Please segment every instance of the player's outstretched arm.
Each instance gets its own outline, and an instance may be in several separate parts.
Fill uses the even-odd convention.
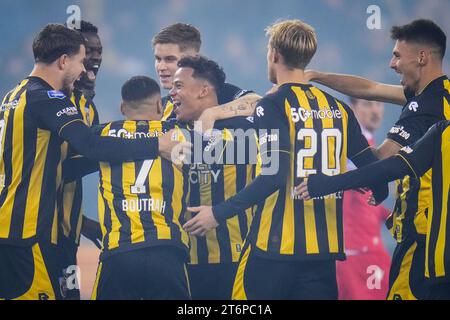
[[[213,128],[214,122],[220,120],[227,119],[239,116],[251,116],[255,109],[257,103],[262,97],[255,93],[249,93],[244,96],[232,101],[225,104],[209,108],[204,111],[196,123],[195,130],[201,132],[205,132],[208,130]],[[201,128],[197,126],[201,124]]]
[[[403,106],[407,101],[402,86],[398,85],[390,85],[369,80],[361,77],[350,75],[320,72],[315,70],[308,70],[304,73],[309,80],[326,86],[330,88],[352,97],[368,100],[380,101],[399,105]]]

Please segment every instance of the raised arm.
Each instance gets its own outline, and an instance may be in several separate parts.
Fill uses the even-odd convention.
[[[209,108],[204,111],[200,117],[194,128],[196,131],[205,132],[208,130],[213,128],[215,121],[231,118],[239,116],[251,116],[255,109],[256,105],[261,98],[258,94],[253,93],[249,93],[244,96],[232,101],[225,104]]]
[[[403,106],[407,101],[402,86],[398,85],[390,85],[369,80],[361,77],[350,75],[320,72],[315,70],[307,70],[305,73],[306,77],[311,81],[324,85],[332,89],[352,97],[368,100],[380,101],[399,105]]]

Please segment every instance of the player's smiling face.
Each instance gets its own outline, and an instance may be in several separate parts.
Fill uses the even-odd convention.
[[[75,55],[71,56],[67,56],[64,66],[64,75],[62,87],[62,90],[69,94],[73,91],[75,81],[77,81],[86,71],[84,64],[86,55],[85,54],[85,46],[81,44],[79,52]]]
[[[393,50],[393,56],[390,63],[390,67],[396,71],[401,77],[400,82],[404,89],[413,92],[417,92],[420,79],[421,67],[419,60],[419,50],[417,45],[403,41],[397,41]]]
[[[193,69],[184,67],[178,69],[175,74],[174,77],[173,87],[170,92],[170,95],[175,106],[175,113],[177,116],[177,120],[185,122],[193,122],[199,118],[203,111],[200,99],[204,85],[204,81],[193,77]]]
[[[155,68],[159,78],[161,86],[165,89],[171,89],[173,84],[174,75],[178,68],[177,64],[179,60],[183,57],[188,56],[193,56],[198,54],[192,50],[181,51],[178,44],[167,43],[165,44],[156,44],[154,47],[155,64]]]
[[[95,86],[96,77],[102,61],[102,54],[103,48],[99,36],[95,33],[90,32],[88,33],[83,33],[83,35],[86,40],[86,58],[85,63],[86,73],[84,73],[81,79],[75,85],[81,89],[85,88],[92,90],[96,87]]]

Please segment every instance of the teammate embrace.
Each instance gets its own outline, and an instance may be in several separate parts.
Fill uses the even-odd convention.
[[[102,249],[93,296],[97,299],[337,299],[336,260],[345,260],[342,190],[368,186],[372,191],[372,204],[380,204],[388,195],[387,182],[408,175],[399,186],[399,196],[391,221],[393,232],[398,242],[390,274],[389,299],[450,298],[448,279],[447,217],[449,186],[448,122],[437,123],[450,117],[450,80],[442,73],[442,60],[445,54],[446,36],[438,26],[425,19],[392,29],[392,38],[396,40],[391,67],[403,76],[400,86],[390,86],[351,76],[327,74],[304,70],[315,54],[318,42],[314,29],[300,20],[284,20],[268,27],[267,71],[269,79],[276,87],[263,98],[225,82],[227,76],[217,63],[199,54],[201,43],[199,30],[190,25],[179,23],[163,28],[153,39],[155,66],[162,87],[171,91],[162,99],[159,84],[145,76],[133,77],[122,86],[121,110],[126,119],[98,125],[95,108],[91,102],[93,86],[87,86],[83,92],[74,91],[74,83],[83,76],[94,83],[101,60],[98,56],[83,66],[89,44],[101,52],[101,43],[92,37],[93,28],[84,35],[60,25],[47,25],[36,37],[33,44],[35,67],[30,75],[4,97],[0,114],[0,250],[0,299],[50,299],[77,298],[79,294],[68,294],[62,284],[68,264],[75,263],[76,246],[82,226],[89,238],[95,241],[101,237]],[[404,104],[402,115],[380,148],[371,148],[351,108],[328,93],[310,84],[311,79],[355,97]],[[81,193],[77,190],[81,177],[96,170],[100,171],[99,196],[99,225],[82,217],[80,209]],[[195,160],[196,140],[201,141],[200,152],[209,153],[219,161],[212,163]],[[243,163],[238,161],[242,136],[235,135],[236,130],[246,131]],[[72,193],[80,197],[74,212],[72,202],[64,200]],[[348,158],[360,169],[345,174]],[[198,120],[210,131],[206,134],[198,131]],[[174,158],[174,150],[181,150],[183,163]],[[187,141],[194,142],[192,158]]]

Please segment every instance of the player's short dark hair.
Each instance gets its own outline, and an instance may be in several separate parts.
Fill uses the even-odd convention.
[[[121,90],[122,100],[125,102],[133,102],[140,101],[145,99],[161,93],[159,84],[154,80],[146,76],[135,76],[130,79],[124,83]]]
[[[444,32],[437,24],[430,20],[422,19],[418,19],[408,24],[400,26],[396,26],[392,27],[391,32],[391,38],[395,40],[419,43],[420,44],[424,44],[435,47],[437,49],[441,59],[445,56],[446,46],[446,35]]]
[[[89,22],[84,20],[81,20],[80,23],[80,28],[76,30],[78,30],[83,33],[93,33],[97,34],[98,33],[98,29],[96,26]]]
[[[61,24],[48,24],[40,31],[34,39],[32,47],[36,64],[37,62],[49,64],[53,62],[63,55],[65,54],[72,56],[79,53],[81,45],[85,45],[85,41],[80,32],[68,28]]]
[[[89,22],[85,20],[82,20],[81,19],[79,28],[72,28],[83,33],[93,33],[97,34],[98,33],[98,29],[96,26]],[[65,26],[69,28],[70,28],[66,22],[65,25]]]
[[[215,88],[216,92],[220,91],[224,84],[226,79],[226,75],[222,68],[214,61],[202,56],[198,56],[196,57],[185,57],[179,60],[178,65],[180,68],[184,67],[193,69],[193,77],[203,79],[207,81]]]
[[[182,52],[188,49],[192,49],[198,52],[200,51],[201,43],[201,36],[199,30],[193,26],[189,24],[181,23],[177,23],[168,26],[164,28],[153,37],[152,42],[153,47],[157,44],[177,44]]]

